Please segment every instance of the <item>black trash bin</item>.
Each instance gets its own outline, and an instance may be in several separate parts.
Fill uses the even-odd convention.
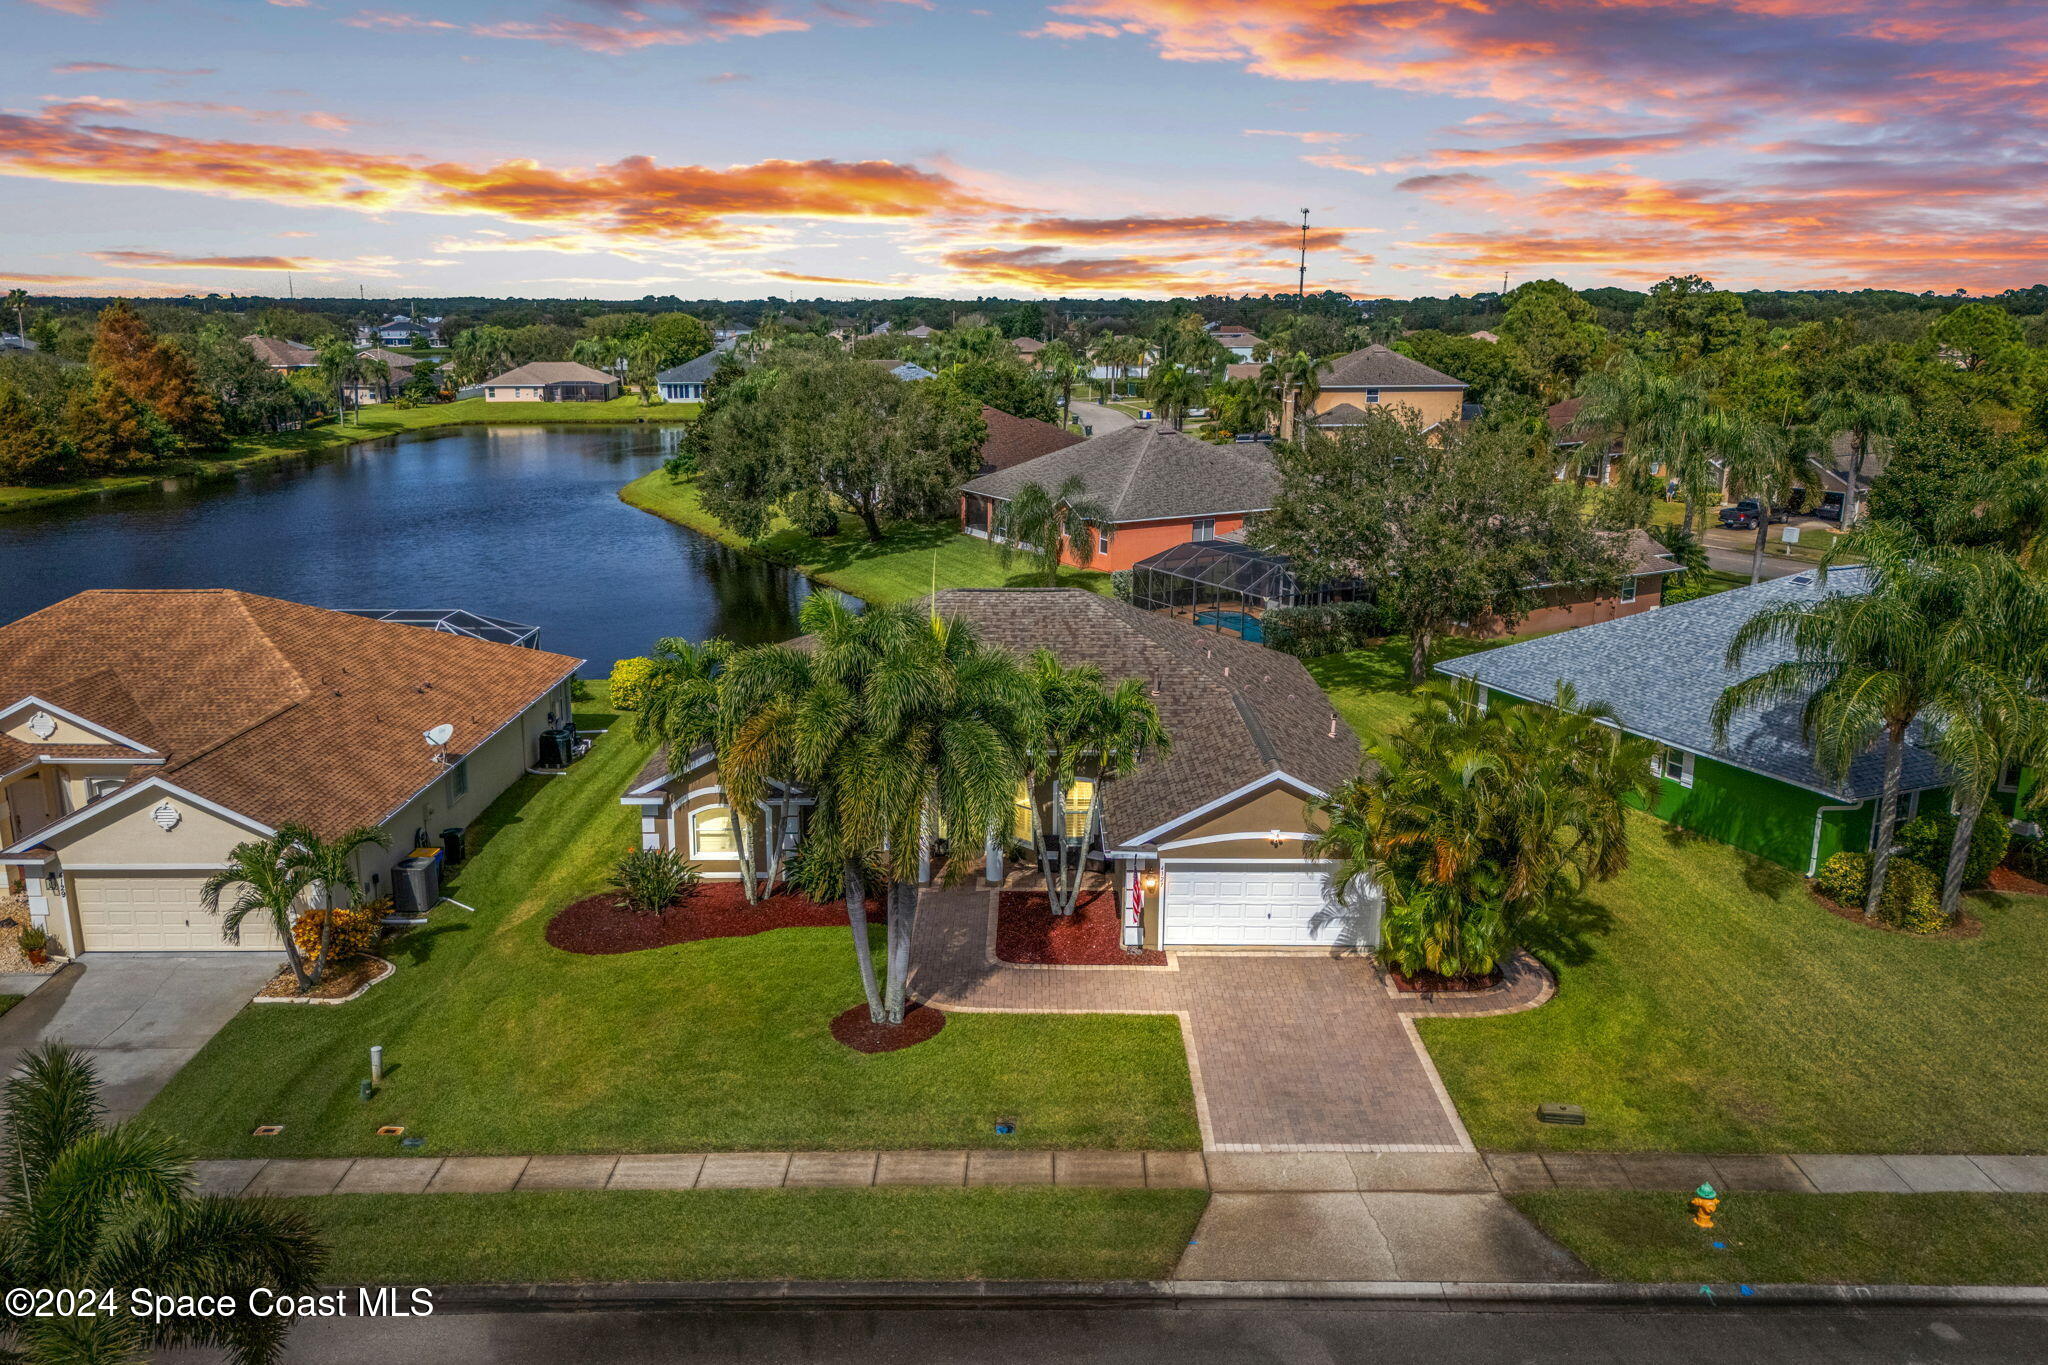
[[[441,843],[444,861],[451,865],[461,863],[464,857],[463,832],[462,827],[452,827],[441,830]]]

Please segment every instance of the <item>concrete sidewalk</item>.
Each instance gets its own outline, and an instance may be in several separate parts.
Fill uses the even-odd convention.
[[[750,1152],[698,1154],[206,1160],[194,1163],[198,1185],[207,1194],[292,1196],[364,1193],[488,1193],[556,1189],[681,1190],[685,1189],[1023,1185],[1101,1188],[1202,1188],[1223,1195],[1497,1195],[1549,1189],[1678,1192],[1709,1182],[1724,1192],[1878,1193],[2048,1193],[2048,1156],[1845,1155],[1562,1153],[1163,1152],[990,1150],[984,1151]]]

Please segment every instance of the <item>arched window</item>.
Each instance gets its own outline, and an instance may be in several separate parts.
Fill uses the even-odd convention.
[[[733,857],[737,855],[737,843],[730,809],[722,807],[710,807],[695,812],[690,819],[692,857]]]

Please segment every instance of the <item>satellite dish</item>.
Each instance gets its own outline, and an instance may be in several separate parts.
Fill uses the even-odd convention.
[[[424,732],[424,738],[431,745],[438,747],[445,745],[452,737],[454,730],[453,725],[444,723]]]

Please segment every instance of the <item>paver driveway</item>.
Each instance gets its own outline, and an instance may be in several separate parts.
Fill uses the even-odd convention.
[[[911,987],[916,995],[946,1009],[998,1012],[1174,1013],[1183,1021],[1205,1147],[1216,1150],[1470,1151],[1473,1146],[1412,1026],[1412,1010],[1389,999],[1369,960],[1316,953],[1175,953],[1168,967],[1017,967],[991,961],[994,892],[953,887],[927,891],[920,906]]]
[[[262,952],[88,953],[0,1019],[0,1075],[11,1074],[22,1054],[45,1042],[59,1041],[81,1050],[96,1064],[109,1120],[118,1121],[135,1115],[205,1043],[241,1009],[278,967],[281,957]]]

